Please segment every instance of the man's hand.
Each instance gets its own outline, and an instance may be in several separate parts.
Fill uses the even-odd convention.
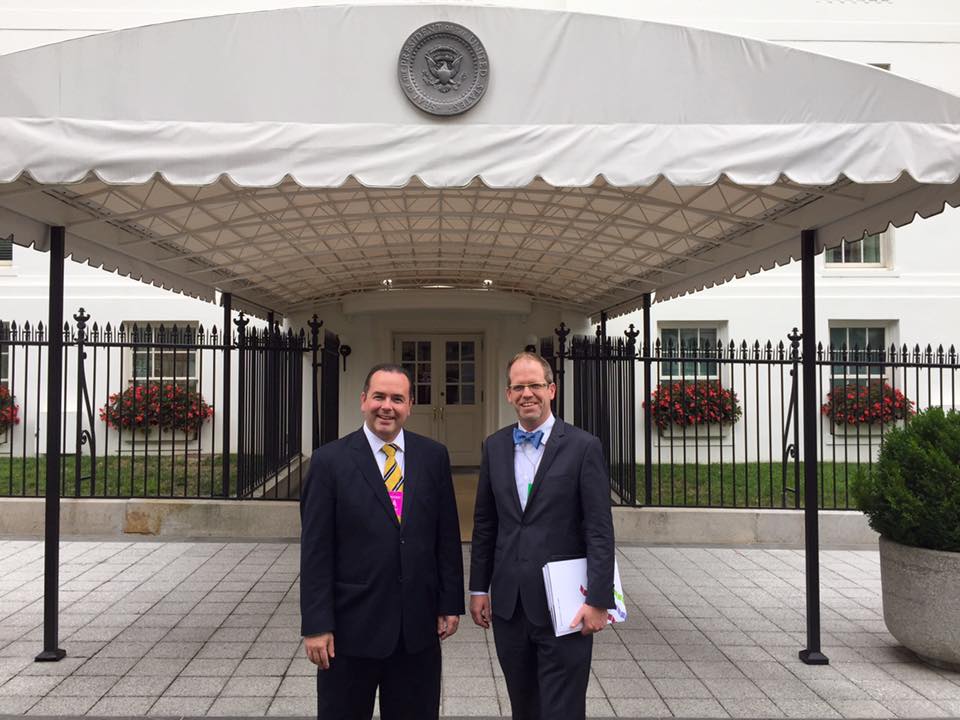
[[[459,615],[450,615],[448,616],[438,616],[437,623],[437,629],[438,635],[441,641],[455,634],[459,625]]]
[[[607,624],[607,610],[602,608],[597,608],[583,603],[570,624],[571,629],[581,623],[584,623],[580,634],[589,635],[597,633],[604,629]]]
[[[470,613],[475,624],[485,629],[490,627],[491,612],[489,595],[484,594],[482,595],[472,595],[470,599]]]
[[[335,656],[334,641],[334,637],[333,633],[325,633],[317,635],[304,637],[304,643],[307,656],[310,661],[324,670],[328,670],[331,662]]]

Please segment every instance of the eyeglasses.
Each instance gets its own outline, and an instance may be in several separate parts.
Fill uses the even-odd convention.
[[[533,392],[543,391],[549,387],[549,383],[540,382],[538,383],[516,384],[508,386],[508,390],[515,393],[520,394],[524,392],[524,390],[529,389]]]

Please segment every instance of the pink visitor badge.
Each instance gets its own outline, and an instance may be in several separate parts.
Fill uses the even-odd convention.
[[[403,491],[388,491],[391,500],[398,520],[402,517],[403,497]]]

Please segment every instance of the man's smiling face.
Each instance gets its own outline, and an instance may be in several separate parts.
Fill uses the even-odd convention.
[[[547,381],[544,368],[538,361],[528,358],[522,357],[513,363],[509,371],[509,386],[507,390],[507,399],[515,408],[520,425],[528,430],[534,429],[546,421],[551,412],[550,403],[556,395],[556,385]],[[523,386],[521,391],[516,390],[518,386]]]
[[[403,372],[379,371],[371,376],[367,390],[361,394],[361,410],[365,423],[370,430],[381,439],[389,442],[397,437],[411,411],[412,400],[408,378]]]

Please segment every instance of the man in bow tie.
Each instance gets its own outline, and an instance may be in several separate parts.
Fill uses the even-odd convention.
[[[363,427],[314,451],[301,502],[301,629],[308,658],[317,665],[318,717],[324,720],[370,720],[378,687],[382,720],[427,720],[438,717],[441,682],[441,641],[456,632],[464,606],[461,544],[449,455],[444,445],[402,429],[412,409],[412,379],[400,365],[380,364],[370,370],[364,383],[360,406],[364,419]]]
[[[614,541],[609,491],[609,474],[599,439],[552,416],[551,405],[557,391],[549,364],[535,353],[521,352],[507,366],[507,399],[515,408],[519,422],[492,434],[484,443],[475,511],[470,580],[470,612],[475,623],[487,629],[492,623],[498,658],[504,673],[514,720],[584,720],[593,636],[607,625],[607,608],[614,607]],[[548,561],[586,555],[588,571],[587,596],[571,626],[583,623],[582,633],[554,637],[541,570]]]

